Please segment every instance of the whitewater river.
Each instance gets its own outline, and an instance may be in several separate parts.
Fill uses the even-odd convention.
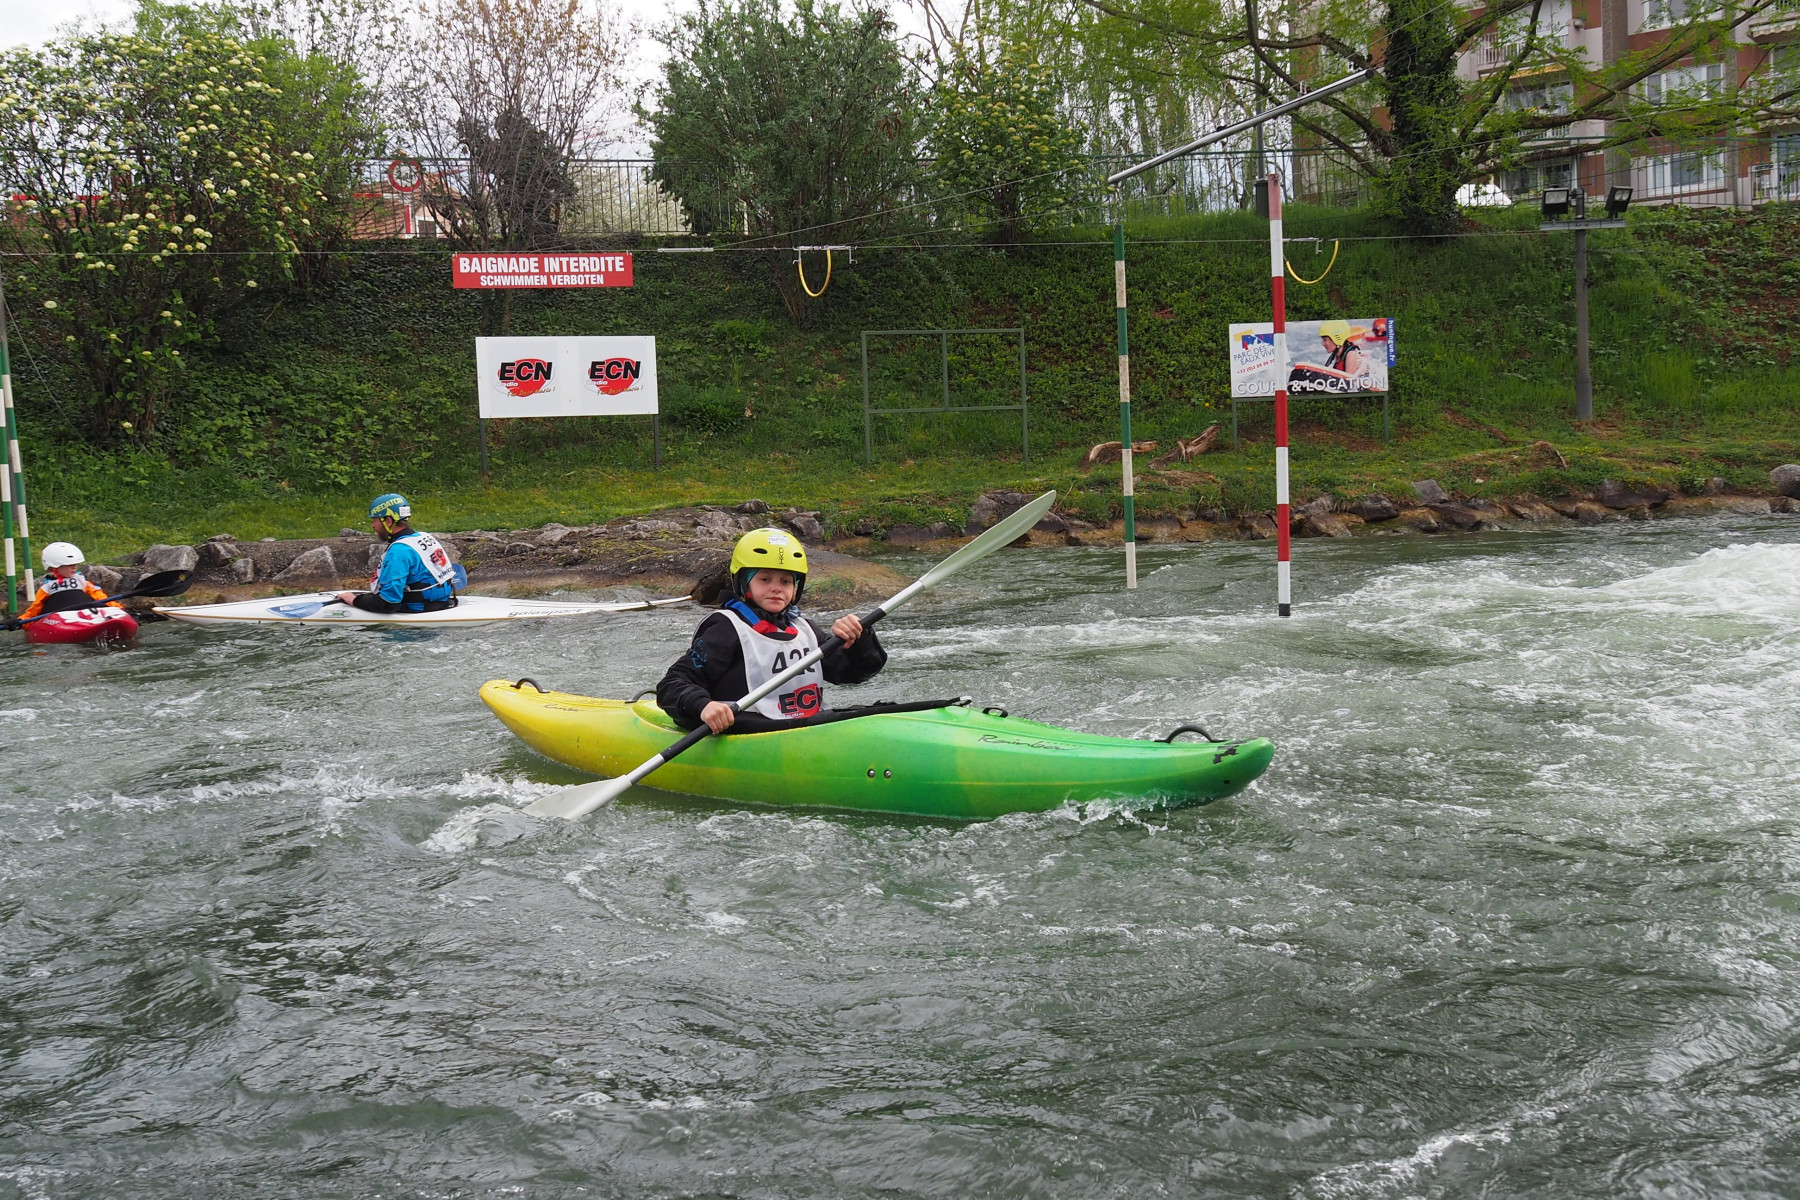
[[[0,645],[0,1197],[1010,1197],[1795,1196],[1800,1180],[1800,520],[1773,517],[1298,545],[1296,618],[1274,619],[1269,544],[1146,548],[1142,591],[1124,595],[1118,551],[1004,551],[890,621],[886,675],[842,699],[970,694],[1025,716],[1121,736],[1155,736],[1185,719],[1277,743],[1271,771],[1239,798],[1174,814],[1101,806],[973,824],[736,807],[643,790],[580,826],[543,827],[515,810],[550,788],[584,779],[525,750],[475,699],[482,680],[525,675],[572,691],[624,695],[652,685],[697,620],[685,610],[426,634],[153,626],[129,652]]]

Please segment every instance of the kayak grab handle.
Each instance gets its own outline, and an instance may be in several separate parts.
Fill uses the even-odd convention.
[[[646,697],[655,696],[657,693],[656,689],[646,689],[634,695],[629,703],[634,704]]]
[[[529,677],[522,677],[512,685],[515,690],[521,690],[525,684],[529,684],[537,691],[541,694],[548,694],[547,688],[545,689],[533,679]]]
[[[1202,727],[1196,724],[1182,724],[1163,737],[1155,740],[1164,743],[1173,743],[1177,737],[1184,733],[1193,733],[1199,735],[1205,742],[1215,742],[1219,739],[1213,738],[1211,734]]]
[[[1004,707],[998,706],[987,706],[982,709],[983,714],[1004,718],[1008,716],[1008,712]]]

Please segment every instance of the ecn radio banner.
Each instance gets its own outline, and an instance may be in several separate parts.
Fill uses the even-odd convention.
[[[517,337],[476,339],[479,409],[481,418],[647,415],[659,412],[654,336],[611,336],[607,337]]]

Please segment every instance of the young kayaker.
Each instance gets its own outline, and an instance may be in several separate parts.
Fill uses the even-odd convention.
[[[657,688],[658,705],[683,727],[691,730],[704,723],[718,734],[736,720],[730,705],[821,644],[825,634],[796,608],[808,575],[805,551],[797,537],[783,530],[764,528],[745,534],[735,545],[729,565],[731,598],[699,624],[688,652],[670,667]],[[870,679],[885,666],[886,654],[872,631],[865,630],[856,615],[845,615],[830,629],[844,644],[758,702],[751,710],[778,721],[817,716],[825,707],[822,684],[856,684]]]
[[[432,534],[416,531],[410,526],[411,508],[406,498],[396,492],[379,495],[370,505],[369,516],[374,534],[389,546],[369,592],[340,592],[338,599],[357,608],[378,613],[439,611],[454,605],[455,569],[447,551]]]
[[[42,559],[46,574],[32,603],[15,619],[6,623],[7,628],[16,629],[27,620],[51,612],[63,611],[89,601],[107,601],[108,607],[124,607],[109,600],[107,593],[87,580],[80,568],[85,562],[84,554],[77,545],[67,542],[54,542],[44,546]]]

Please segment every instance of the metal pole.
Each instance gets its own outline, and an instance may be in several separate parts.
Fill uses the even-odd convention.
[[[948,369],[947,331],[940,331],[940,347],[943,405],[946,409],[950,407],[950,395]]]
[[[660,411],[653,415],[653,469],[660,470]]]
[[[1281,183],[1278,173],[1268,175],[1274,358],[1277,384],[1274,399],[1275,427],[1275,468],[1278,580],[1278,616],[1291,616],[1291,507],[1289,489],[1289,451],[1287,379],[1288,365],[1285,324],[1285,266]]]
[[[1022,462],[1029,462],[1029,434],[1026,365],[1025,332],[1023,326],[1019,330],[1019,367],[1022,432]]]
[[[868,354],[868,332],[864,331],[861,336],[863,401],[863,411],[865,430],[865,460],[867,465],[872,465],[872,441]]]
[[[487,419],[478,417],[478,425],[480,433],[480,477],[485,484],[489,479],[489,457],[487,433]]]
[[[1590,367],[1587,262],[1587,229],[1577,227],[1574,231],[1575,247],[1575,288],[1577,333],[1576,418],[1584,422],[1593,418],[1592,380]]]
[[[1130,389],[1127,294],[1122,192],[1115,191],[1118,209],[1114,232],[1119,398],[1121,426],[1121,449],[1126,585],[1128,590],[1137,588],[1137,571]]]

